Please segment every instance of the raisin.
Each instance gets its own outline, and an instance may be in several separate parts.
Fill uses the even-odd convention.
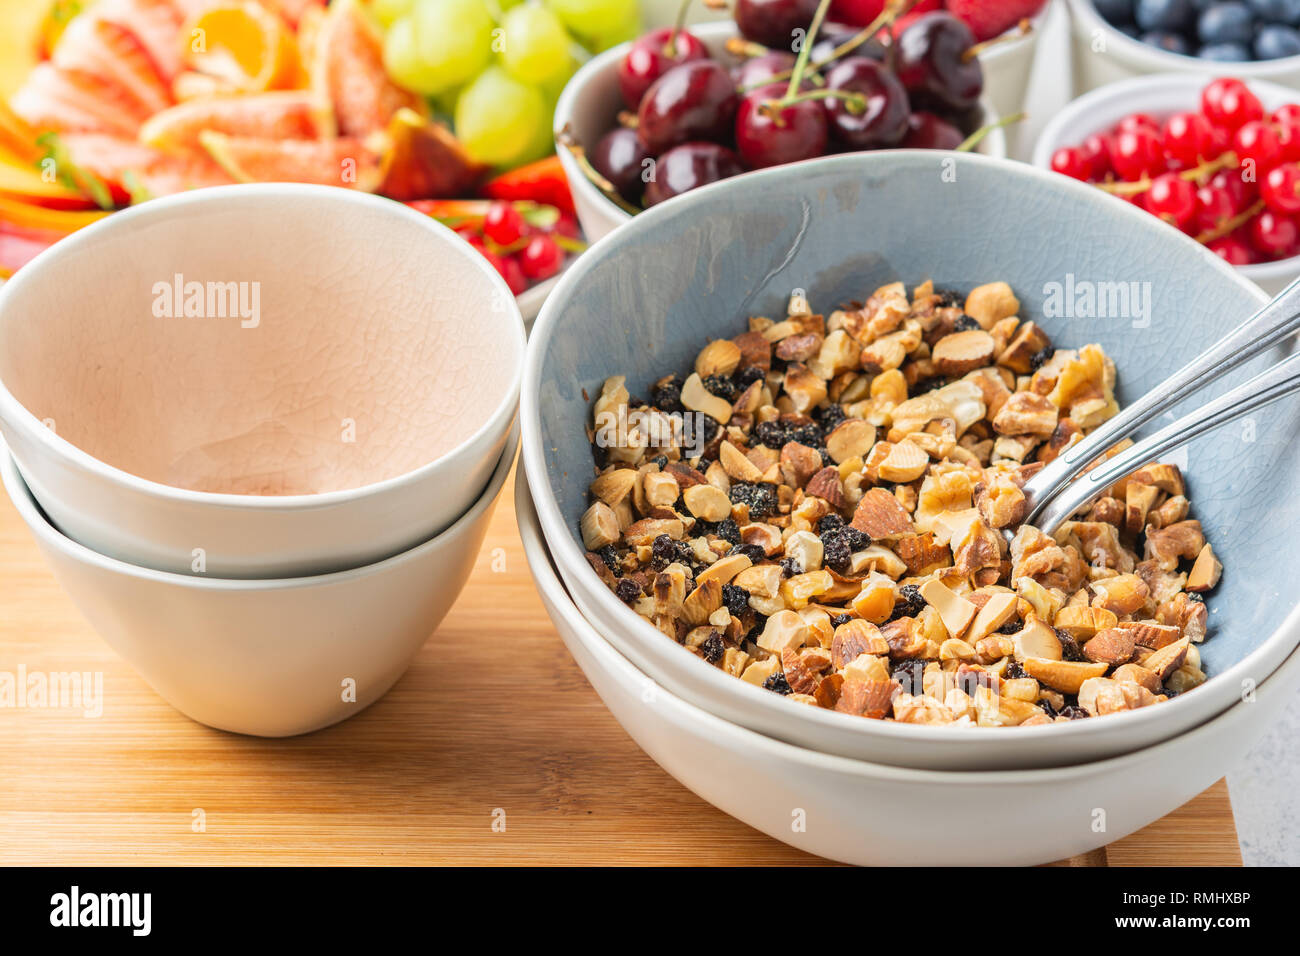
[[[777,671],[764,681],[762,686],[766,689],[770,690],[782,695],[790,695],[792,690],[783,672]]]
[[[739,370],[733,376],[739,389],[744,389],[755,382],[765,380],[766,374],[762,368],[754,365],[751,365]]]
[[[837,464],[832,457],[828,449],[824,446],[813,449],[819,454],[823,468],[833,466]]]
[[[823,561],[826,566],[841,574],[846,573],[850,568],[852,552],[843,535],[833,532],[823,537]]]
[[[1088,712],[1079,706],[1071,704],[1066,706],[1059,711],[1059,715],[1072,720],[1087,718],[1090,716]]]
[[[803,573],[803,568],[801,563],[794,558],[784,558],[780,563],[784,577],[791,577]]]
[[[982,328],[976,319],[964,313],[955,321],[954,330],[957,332],[970,331]]]
[[[1021,623],[1019,619],[1013,616],[997,629],[997,633],[1005,635],[1015,634],[1021,630]]]
[[[963,301],[963,297],[957,292],[953,290],[935,290],[939,306],[949,308],[962,306]]]
[[[724,584],[722,590],[722,602],[732,617],[740,617],[748,608],[750,593],[746,588],[730,584]]]
[[[1016,661],[1010,661],[1004,671],[1003,677],[1009,680],[1020,679],[1028,676],[1020,663]]]
[[[651,559],[654,570],[660,571],[677,559],[678,551],[676,542],[665,533],[655,538],[652,545]]]
[[[608,545],[599,549],[596,553],[611,573],[618,577],[622,576],[622,571],[619,559],[617,553],[612,545]]]
[[[838,514],[828,514],[820,519],[817,527],[819,535],[824,536],[830,531],[844,527],[845,523],[844,519]]]
[[[736,504],[744,504],[748,506],[750,517],[756,519],[771,516],[777,512],[778,502],[777,489],[775,485],[768,483],[735,482],[731,485],[730,500]]]
[[[728,377],[720,375],[712,375],[703,379],[703,384],[706,390],[712,394],[729,402],[733,402],[737,395],[737,388],[735,383]]]
[[[698,445],[703,448],[709,445],[721,430],[721,426],[717,420],[703,412],[696,412],[688,421],[683,436],[686,446]],[[696,430],[697,422],[699,434],[695,434]]]
[[[915,397],[933,391],[946,385],[948,380],[939,376],[933,376],[919,379],[909,387],[908,392],[909,397]]]
[[[899,590],[899,598],[891,615],[891,620],[901,617],[917,617],[925,608],[928,604],[916,585],[903,585]]]
[[[761,546],[753,544],[744,544],[735,549],[736,553],[741,554],[749,558],[752,564],[757,565],[766,559],[766,553]]]
[[[1036,703],[1049,718],[1055,718],[1059,713],[1047,699],[1039,699]]]
[[[1032,372],[1036,372],[1053,357],[1055,350],[1050,345],[1031,356],[1030,361],[1030,367]]]
[[[719,633],[715,630],[700,646],[701,653],[705,660],[710,664],[714,664],[721,660],[725,652],[725,646]]]
[[[794,441],[815,448],[825,445],[825,436],[822,429],[814,423],[810,423],[789,425],[789,441]]]
[[[766,626],[767,620],[767,616],[755,611],[755,622],[746,634],[744,640],[747,642],[756,642],[763,632]]]
[[[848,417],[844,410],[843,406],[837,403],[832,403],[813,411],[813,417],[827,434]]]
[[[1082,661],[1085,659],[1078,643],[1069,633],[1059,629],[1054,629],[1057,637],[1061,644],[1062,648],[1063,659],[1067,661]]]
[[[734,545],[738,545],[741,541],[741,537],[738,525],[733,519],[728,518],[718,523],[715,527],[714,534],[718,537]]]
[[[865,533],[860,530],[849,525],[843,528],[841,533],[852,551],[860,551],[865,549],[870,546],[872,542],[870,537]]]
[[[755,427],[753,433],[758,442],[770,448],[779,450],[784,447],[786,440],[786,430],[779,421],[768,421],[759,423]]]
[[[838,627],[854,619],[849,614],[839,614],[832,617],[832,624],[834,627]]]
[[[904,692],[914,695],[919,695],[923,693],[923,676],[925,661],[918,659],[911,659],[900,662],[891,673],[891,678],[899,683]]]
[[[634,580],[625,577],[620,579],[615,589],[616,596],[622,601],[627,604],[631,604],[637,599],[642,596],[642,589]]]
[[[659,455],[650,460],[661,469],[665,468],[668,463],[668,458],[664,455]]]
[[[1204,598],[1200,593],[1194,592],[1186,592],[1186,595],[1189,601],[1193,603],[1204,603]]]
[[[651,392],[651,401],[654,406],[665,412],[684,412],[685,408],[681,402],[681,388],[683,383],[678,376],[674,376],[664,383],[653,388]]]

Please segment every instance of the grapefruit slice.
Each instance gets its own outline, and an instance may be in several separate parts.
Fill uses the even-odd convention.
[[[382,37],[377,26],[355,0],[334,0],[313,41],[311,76],[312,87],[333,105],[340,134],[349,137],[364,137],[384,129],[397,111],[405,107],[422,113],[423,105],[419,97],[398,87],[388,79],[382,60]]]
[[[10,98],[10,106],[15,114],[39,131],[73,132],[77,131],[106,132],[133,137],[146,116],[138,102],[125,91],[111,82],[82,71],[58,68],[48,63],[42,63],[35,66],[24,83]]]
[[[96,0],[93,16],[111,21],[132,32],[148,55],[158,75],[165,84],[170,84],[182,67],[180,33],[182,25],[181,13],[170,0]],[[65,3],[69,2],[87,4],[85,0],[58,0]]]
[[[199,132],[200,143],[216,163],[237,182],[294,182],[336,186],[373,192],[382,179],[382,152],[375,141],[348,137],[324,141],[290,140],[277,141],[260,138],[230,136],[210,130]]]
[[[246,0],[240,3],[226,3],[203,11],[182,30],[182,39],[193,36],[185,61],[187,66],[248,91],[294,88],[302,78],[302,69],[295,37],[281,18],[257,3]]]
[[[310,91],[276,91],[244,96],[233,96],[194,100],[171,107],[151,117],[140,129],[139,139],[144,144],[166,152],[202,151],[198,134],[206,129],[239,137],[252,137],[280,140],[328,139],[334,136],[333,116],[328,106]]]
[[[165,108],[173,102],[169,88],[163,80],[148,52],[134,33],[122,24],[101,18],[92,13],[75,18],[65,31],[56,47],[51,61],[55,66],[65,70],[83,72],[101,77],[123,90],[139,104],[139,111],[146,116]]]
[[[488,171],[487,167],[472,160],[459,142],[445,126],[430,120],[411,110],[403,108],[394,113],[387,130],[390,146],[385,155],[382,181],[378,189],[381,194],[402,201],[430,197],[455,196],[471,191]]]

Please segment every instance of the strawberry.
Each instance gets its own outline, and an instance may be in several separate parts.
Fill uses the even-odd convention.
[[[1022,19],[1036,16],[1045,6],[1046,0],[944,0],[946,9],[967,23],[979,42],[993,38],[1009,30]]]
[[[830,9],[830,21],[850,26],[865,27],[877,18],[882,12],[885,6],[885,0],[833,0]],[[921,13],[941,8],[940,0],[922,0],[908,13]]]

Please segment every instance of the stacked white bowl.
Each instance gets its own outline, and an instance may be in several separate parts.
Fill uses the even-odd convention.
[[[338,189],[277,183],[199,190],[120,212],[50,248],[0,289],[0,429],[8,446],[0,466],[8,492],[63,585],[94,627],[169,702],[196,720],[222,729],[273,736],[307,732],[345,718],[383,695],[453,603],[469,572],[517,447],[516,406],[526,339],[516,301],[495,271],[449,230],[395,202]]]

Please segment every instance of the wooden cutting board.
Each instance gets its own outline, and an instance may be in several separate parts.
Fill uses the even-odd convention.
[[[555,634],[532,586],[513,518],[513,480],[504,491],[476,568],[460,600],[401,681],[383,700],[341,725],[299,739],[267,740],[228,735],[193,723],[163,702],[91,631],[56,584],[7,498],[0,496],[0,671],[103,671],[105,704],[99,719],[59,710],[1,709],[0,864],[816,864],[822,861],[760,834],[703,802],[658,768],[609,715]],[[1241,858],[1226,785],[1223,781],[1140,833],[1062,865],[1240,865]],[[505,832],[492,828],[496,809],[505,810]]]

